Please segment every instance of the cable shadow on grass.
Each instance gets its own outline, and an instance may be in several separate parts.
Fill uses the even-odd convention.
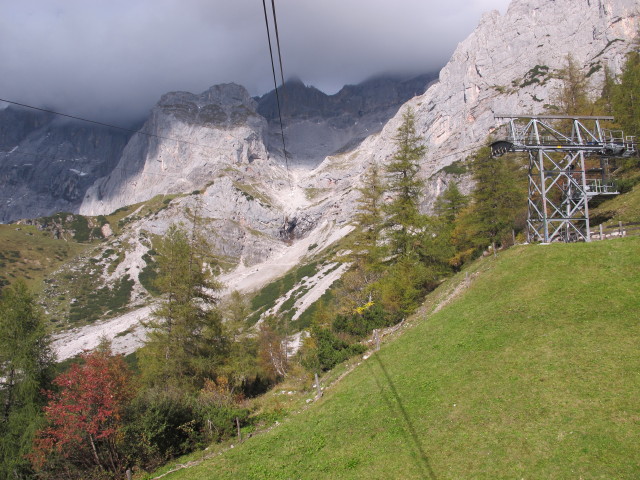
[[[437,480],[437,476],[433,470],[416,430],[397,390],[385,366],[377,353],[371,356],[377,364],[384,375],[384,379],[390,390],[391,396],[388,395],[369,362],[366,363],[372,371],[372,375],[380,391],[382,396],[390,411],[395,413],[399,412],[404,420],[407,442],[412,448],[417,455],[411,455],[416,459],[416,464],[421,473],[423,478]]]

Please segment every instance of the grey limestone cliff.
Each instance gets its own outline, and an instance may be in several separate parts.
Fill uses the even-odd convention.
[[[115,169],[106,177],[96,182],[87,192],[79,213],[91,215],[110,212],[122,206],[144,201],[158,194],[181,193],[203,188],[227,167],[232,166],[240,168],[260,168],[266,164],[268,156],[263,140],[266,121],[256,113],[256,104],[243,87],[231,83],[213,87],[199,95],[183,92],[175,92],[164,95],[152,111],[149,118],[141,129],[142,134],[136,134],[127,145]]]
[[[280,89],[281,109],[287,152],[293,165],[309,169],[315,167],[328,156],[352,150],[358,146],[365,138],[380,131],[386,122],[396,114],[401,105],[414,96],[422,94],[437,77],[435,72],[406,78],[402,76],[383,75],[368,80],[356,85],[347,85],[334,95],[328,95],[311,86],[307,86],[298,79],[293,79],[285,83]],[[258,112],[269,121],[268,149],[282,156],[282,142],[275,91],[271,91],[258,99]]]
[[[99,178],[104,176],[114,167],[130,136],[128,132],[89,125],[71,120],[57,118],[50,114],[9,107],[0,111],[0,222],[10,222],[20,218],[41,216],[61,211],[77,211],[88,188]]]
[[[476,30],[458,46],[450,61],[440,72],[439,80],[422,95],[409,100],[398,114],[387,123],[380,134],[368,138],[357,150],[354,162],[376,161],[382,163],[392,154],[394,146],[392,139],[405,108],[412,108],[415,114],[417,131],[424,138],[428,151],[423,167],[424,177],[433,179],[428,186],[427,197],[432,200],[446,183],[441,168],[464,158],[486,141],[499,125],[493,114],[541,114],[553,101],[554,92],[560,82],[554,75],[567,64],[567,55],[571,55],[587,74],[595,94],[602,80],[605,66],[619,74],[625,56],[638,32],[639,5],[636,0],[513,0],[504,16],[495,11],[485,14]]]

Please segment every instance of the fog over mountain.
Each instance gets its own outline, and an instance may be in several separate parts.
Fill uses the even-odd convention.
[[[215,84],[234,82],[245,86],[252,95],[261,95],[273,88],[263,11],[260,2],[231,2],[220,0],[151,0],[96,2],[80,0],[26,0],[0,3],[0,98],[62,110],[68,113],[113,121],[143,119],[161,95],[169,91],[200,92]],[[437,70],[445,64],[458,42],[472,31],[483,12],[494,8],[505,10],[508,0],[452,0],[448,2],[405,0],[394,2],[367,0],[308,2],[282,0],[276,3],[285,77],[296,75],[328,94],[336,93],[344,84],[354,84],[384,72],[420,73]]]

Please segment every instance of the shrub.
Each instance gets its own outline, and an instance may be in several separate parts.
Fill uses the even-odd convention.
[[[130,462],[143,466],[148,469],[154,469],[173,457],[187,453],[201,444],[202,438],[200,431],[202,426],[195,412],[195,404],[190,398],[183,396],[178,392],[168,391],[149,391],[144,395],[140,396],[130,405],[126,417],[126,426],[124,430],[126,449]]]
[[[371,333],[374,329],[386,327],[395,324],[394,320],[385,311],[379,303],[372,306],[362,311],[362,313],[354,313],[350,315],[339,315],[334,319],[332,327],[334,331],[347,333],[355,336],[361,338]]]
[[[315,355],[307,355],[307,359],[303,360],[305,368],[312,370],[316,367],[323,371],[327,371],[331,369],[336,365],[346,360],[352,356],[366,352],[366,347],[360,344],[350,344],[345,341],[340,339],[332,332],[325,328],[313,327],[311,335],[315,344]]]
[[[80,215],[74,215],[70,227],[74,232],[74,239],[79,242],[85,242],[90,240],[90,233],[89,226],[88,222],[86,218]]]

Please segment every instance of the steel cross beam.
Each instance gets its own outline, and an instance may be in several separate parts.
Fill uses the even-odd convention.
[[[600,121],[613,120],[612,117],[534,116],[506,115],[495,115],[496,119],[507,120],[508,137],[504,140],[496,141],[491,145],[492,155],[496,157],[509,152],[527,152],[529,157],[528,188],[528,240],[548,243],[554,241],[590,241],[589,208],[589,199],[597,195],[617,194],[614,187],[606,182],[606,171],[607,157],[633,154],[634,148],[633,138],[624,137],[621,132],[612,132],[601,128]],[[597,155],[599,168],[587,168],[586,160]],[[597,172],[598,178],[589,178],[593,172]],[[570,134],[559,130],[571,130]],[[556,127],[556,122],[562,126]]]

